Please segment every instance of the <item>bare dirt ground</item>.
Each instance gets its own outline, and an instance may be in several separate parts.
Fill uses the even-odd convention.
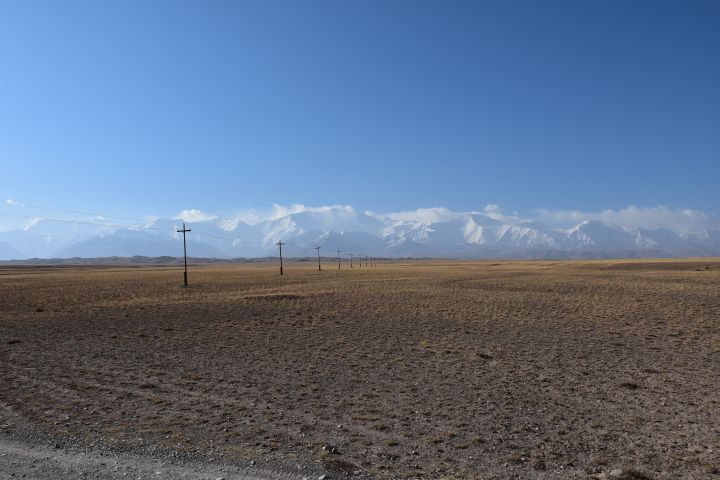
[[[53,478],[38,471],[57,465],[109,466],[136,478],[270,478],[274,475],[345,478],[634,478],[671,479],[720,478],[720,260],[693,261],[495,262],[425,262],[337,270],[329,261],[321,274],[310,264],[290,264],[281,278],[275,265],[198,266],[190,271],[191,288],[179,288],[182,274],[177,268],[0,267],[0,478]],[[116,478],[100,469],[87,467],[84,478]],[[74,478],[82,475],[56,473],[54,478]]]

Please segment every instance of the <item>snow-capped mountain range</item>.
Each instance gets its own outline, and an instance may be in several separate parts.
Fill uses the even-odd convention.
[[[345,255],[349,253],[388,257],[511,258],[584,258],[720,256],[720,228],[695,231],[678,231],[666,228],[639,228],[592,220],[586,220],[568,228],[551,227],[541,222],[496,214],[492,211],[457,213],[444,209],[428,209],[424,215],[379,215],[338,206],[290,213],[255,223],[216,218],[188,223],[188,254],[193,257],[218,258],[276,256],[278,239],[287,242],[284,251],[289,257],[307,257],[315,254],[314,247],[320,245],[324,256],[335,256],[338,249]],[[138,225],[116,225],[107,223],[47,220],[40,220],[23,229],[0,232],[0,260],[38,258],[161,256],[182,256],[182,236],[176,230],[183,220],[159,219]]]

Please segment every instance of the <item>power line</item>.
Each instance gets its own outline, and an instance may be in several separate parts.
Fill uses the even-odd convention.
[[[247,244],[251,244],[255,243],[257,245],[262,245],[262,242],[249,242],[246,240],[236,236],[228,235],[219,235],[215,233],[208,233],[207,231],[197,228],[197,226],[194,226],[196,233],[206,236],[218,239],[225,240],[240,241]]]
[[[74,219],[64,219],[26,215],[3,211],[0,211],[0,216],[33,220],[39,219],[55,223],[59,223],[85,225],[94,226],[124,228],[135,230],[145,230],[166,231],[170,228],[165,228],[140,225],[130,225],[118,223],[111,223]],[[195,227],[196,233],[217,239],[234,241],[238,240],[247,243],[251,243],[236,236],[224,235],[219,235],[214,233],[210,233],[204,230]],[[261,244],[261,242],[256,243]]]
[[[0,216],[11,218],[34,220],[40,219],[48,222],[73,225],[84,225],[98,227],[144,231],[169,232],[170,227],[165,228],[161,227],[141,225],[130,225],[119,223],[111,223],[94,221],[77,219],[68,219],[45,217],[41,217],[10,212],[0,210]],[[193,226],[196,234],[207,237],[234,242],[238,241],[250,246],[254,247],[263,246],[262,242],[258,241],[249,241],[236,236],[211,233]],[[177,229],[179,228],[176,224],[172,229]],[[178,229],[177,233],[182,233]],[[66,210],[54,209],[60,211]]]
[[[137,230],[144,230],[167,231],[169,228],[139,225],[130,225],[119,223],[110,223],[98,221],[78,219],[69,219],[53,218],[19,214],[5,211],[0,211],[0,216],[33,220],[40,218],[45,221],[56,223],[60,223],[84,225],[105,227],[126,228]],[[116,219],[144,223],[149,222],[149,220],[136,218],[107,215],[100,213],[93,213],[67,209],[63,209],[34,204],[30,204],[18,202],[16,206],[21,207],[34,208],[52,211],[82,215]],[[257,247],[263,246],[263,241],[250,241],[231,234],[225,234],[211,233],[194,225],[195,233],[208,237],[220,240],[234,241],[239,241],[246,245]],[[180,228],[175,224],[174,229]]]
[[[117,223],[106,223],[89,220],[73,219],[61,219],[35,216],[31,216],[6,212],[0,212],[4,216],[33,219],[40,218],[47,221],[67,223],[72,223],[103,226],[115,226],[138,229],[168,230],[164,228],[144,226],[142,227],[135,225],[128,225]],[[97,217],[124,220],[143,223],[150,222],[147,218],[144,219],[118,216],[108,215],[100,213],[92,213],[66,209],[62,209],[34,204],[30,204],[18,202],[19,206],[23,207],[34,208],[52,211]],[[216,235],[205,233],[205,235],[217,238],[223,238]],[[222,239],[239,240],[239,238],[232,238],[228,237]]]
[[[100,222],[91,220],[42,217],[35,215],[26,215],[0,210],[0,216],[33,220],[39,220],[56,223],[83,225],[102,227],[122,228],[132,230],[144,230],[167,231],[170,229],[146,225],[130,225],[119,223]],[[102,220],[106,218],[139,222],[152,222],[152,220],[118,216],[49,207],[35,204],[27,204],[18,202],[16,206],[59,212],[98,217]],[[201,236],[230,241],[239,241],[246,245],[257,246],[264,246],[262,241],[251,241],[229,234],[225,235],[209,232],[195,226],[195,232]],[[187,265],[186,242],[186,233],[193,230],[186,228],[184,222],[182,229],[175,228],[177,233],[183,233],[185,265],[185,286],[187,286]],[[277,244],[280,250],[280,274],[283,275],[282,245],[286,243],[278,240]],[[320,246],[317,246],[318,264],[318,270],[321,271]],[[341,269],[341,252],[338,248],[338,269]],[[349,252],[350,260],[350,267],[353,268],[353,254]],[[358,266],[362,267],[363,256],[358,254],[359,260]],[[365,266],[368,267],[368,257],[365,255]],[[373,258],[369,266],[373,266]]]
[[[137,218],[121,217],[119,216],[105,215],[98,213],[93,213],[83,212],[72,210],[61,209],[50,207],[43,206],[32,204],[24,204],[19,202],[21,206],[25,207],[34,208],[45,210],[61,212],[66,213],[71,213],[81,215],[94,216],[96,217],[111,218],[134,221],[145,221]]]
[[[117,219],[138,222],[147,222],[150,220],[136,218],[107,215],[100,213],[92,213],[66,209],[61,209],[33,204],[22,203],[18,202],[20,206],[74,214]],[[75,223],[104,226],[119,226],[137,228],[161,230],[168,230],[164,228],[152,227],[144,227],[130,226],[122,224],[116,224],[96,222],[87,220],[65,219],[57,219],[34,216],[29,216],[17,214],[11,214],[8,212],[5,216],[16,216],[19,218],[27,218],[32,219],[39,218],[50,221],[69,223]],[[218,239],[237,240],[242,240],[238,237],[230,236],[220,236],[216,234],[212,234],[195,227],[196,231]]]
[[[118,224],[120,223],[109,223],[70,219],[65,219],[42,217],[18,214],[4,211],[0,211],[0,215],[2,216],[14,218],[20,218],[34,220],[40,219],[40,220],[58,223],[78,224],[85,225],[97,226],[120,227],[142,230],[168,230],[163,228],[145,226]]]

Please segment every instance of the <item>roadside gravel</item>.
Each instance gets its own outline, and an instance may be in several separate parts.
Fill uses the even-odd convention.
[[[318,479],[323,473],[308,471],[297,473],[278,468],[250,465],[240,465],[235,463],[195,458],[186,458],[149,452],[142,453],[124,452],[107,448],[101,445],[88,446],[69,438],[54,438],[39,432],[27,424],[6,407],[1,407],[0,412],[0,479],[24,479],[47,480],[72,479],[154,479],[263,480],[285,480]]]

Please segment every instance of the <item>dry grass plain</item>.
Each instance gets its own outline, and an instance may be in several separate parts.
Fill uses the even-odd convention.
[[[340,270],[328,262],[319,274],[311,263],[287,265],[285,277],[277,275],[277,265],[227,265],[190,268],[190,289],[179,288],[182,273],[178,268],[41,268],[3,267],[0,271],[0,401],[45,432],[128,448],[151,445],[172,451],[190,451],[240,462],[262,461],[321,465],[341,477],[344,471],[375,478],[602,478],[615,468],[625,469],[624,478],[720,478],[720,264],[718,260],[680,261],[506,262],[446,262],[402,263]]]

